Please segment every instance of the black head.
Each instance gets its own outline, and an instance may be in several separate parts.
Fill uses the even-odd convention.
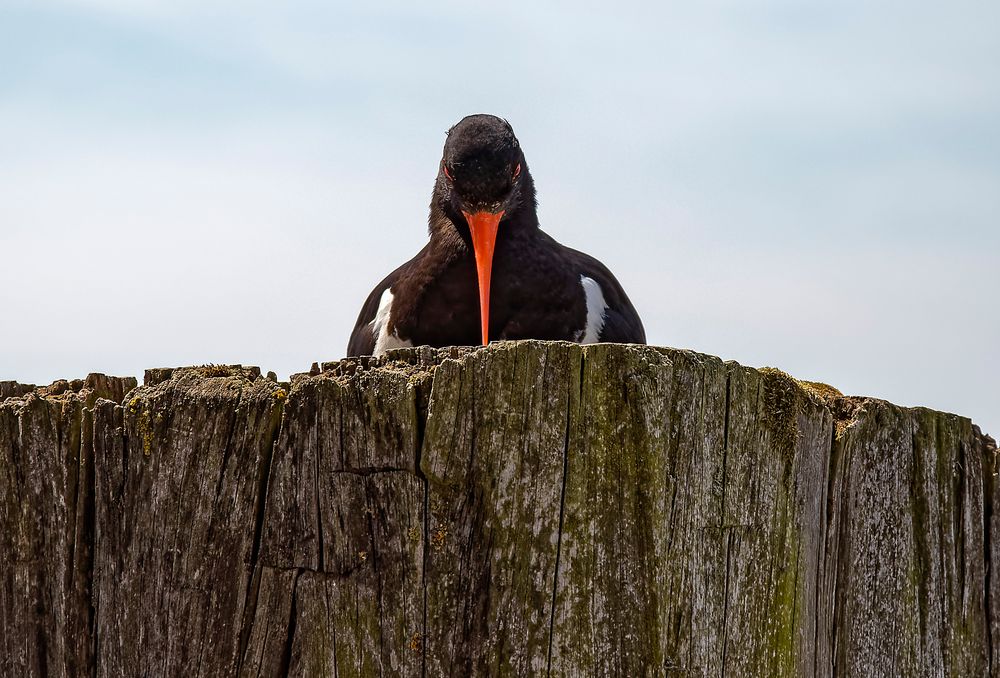
[[[481,325],[484,346],[488,341],[490,287],[493,255],[499,232],[502,239],[513,233],[537,233],[537,223],[534,187],[518,141],[509,123],[495,116],[480,114],[465,117],[449,130],[435,187],[429,223],[432,239],[439,238],[438,242],[448,242],[457,237],[470,246],[475,260],[480,297]]]
[[[478,114],[465,117],[449,130],[440,166],[437,187],[440,196],[453,213],[476,212],[504,212],[510,217],[526,205],[534,206],[534,191],[520,145],[508,121],[492,115]]]

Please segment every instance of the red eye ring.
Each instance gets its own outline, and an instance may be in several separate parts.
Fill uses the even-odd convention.
[[[451,175],[448,170],[447,166],[443,164],[443,171],[445,175],[448,180],[453,182],[453,179]]]
[[[521,171],[521,165],[522,164],[518,163],[515,168],[513,174],[513,179],[516,179],[519,175]]]

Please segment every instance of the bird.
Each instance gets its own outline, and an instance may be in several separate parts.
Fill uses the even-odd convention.
[[[429,240],[422,250],[379,282],[363,304],[347,348],[348,356],[382,355],[389,349],[423,345],[435,347],[486,345],[492,340],[563,340],[584,344],[607,342],[646,344],[645,332],[639,316],[616,277],[596,258],[562,245],[539,228],[536,189],[523,152],[511,125],[503,118],[486,114],[466,116],[448,130],[433,189],[429,218]]]

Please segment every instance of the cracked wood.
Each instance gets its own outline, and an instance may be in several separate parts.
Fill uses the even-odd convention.
[[[995,675],[1000,664],[1000,593],[995,443],[962,417],[839,394],[770,369],[756,370],[691,352],[635,346],[521,342],[476,349],[402,349],[385,357],[339,360],[280,384],[254,368],[211,366],[147,371],[145,384],[97,375],[45,387],[0,383],[0,674],[24,676],[128,675],[353,676],[538,675],[671,676]]]

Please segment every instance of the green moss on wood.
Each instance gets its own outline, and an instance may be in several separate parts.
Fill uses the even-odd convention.
[[[771,434],[772,443],[787,456],[791,456],[798,434],[797,416],[799,411],[799,397],[803,393],[796,380],[783,371],[774,368],[766,367],[759,370],[763,380],[763,422]]]

